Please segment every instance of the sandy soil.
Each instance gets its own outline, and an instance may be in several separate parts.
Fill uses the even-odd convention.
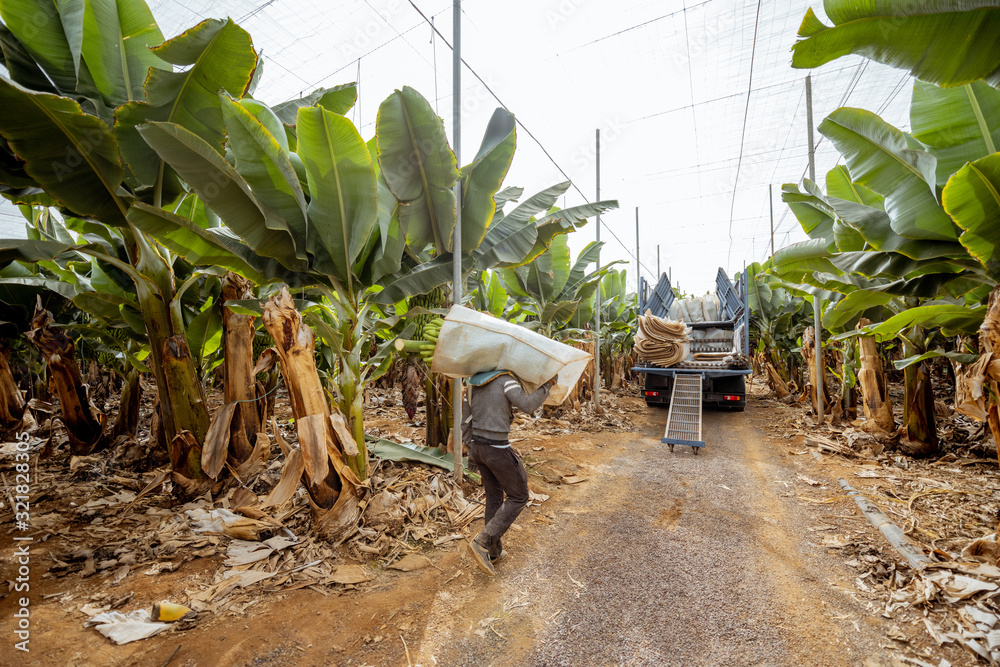
[[[515,444],[532,468],[531,488],[551,498],[526,510],[504,542],[510,554],[493,579],[479,573],[459,543],[428,552],[434,567],[414,572],[380,571],[376,580],[355,591],[324,595],[308,589],[269,593],[241,614],[205,619],[189,630],[164,633],[145,641],[117,647],[83,625],[83,614],[65,609],[43,596],[96,585],[94,580],[44,579],[33,582],[31,654],[16,653],[11,633],[15,594],[0,599],[4,631],[0,659],[2,665],[165,665],[193,667],[197,665],[526,665],[901,665],[903,647],[886,637],[887,624],[853,589],[854,574],[838,551],[820,546],[815,524],[865,526],[852,503],[816,502],[836,495],[836,470],[767,435],[773,408],[752,400],[746,413],[708,412],[705,417],[706,448],[696,457],[688,447],[672,452],[658,441],[667,412],[634,402],[637,431],[533,437]],[[155,577],[131,576],[120,584],[122,594],[133,592],[128,608],[152,603],[209,578],[218,565],[215,559],[198,559]],[[588,478],[577,484],[551,485],[552,471]],[[14,579],[10,549],[3,545],[3,579]],[[929,648],[904,647],[936,665]],[[972,664],[960,650],[952,650],[951,664]],[[45,562],[46,545],[38,543],[32,553],[37,562]]]

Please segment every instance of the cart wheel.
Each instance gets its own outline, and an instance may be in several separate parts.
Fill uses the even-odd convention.
[[[699,451],[699,448],[697,447],[692,447],[694,455],[698,455]]]
[[[671,452],[675,451],[674,450],[674,445],[672,444],[668,444],[669,450]]]

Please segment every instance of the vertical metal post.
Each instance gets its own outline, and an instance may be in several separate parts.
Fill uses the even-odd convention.
[[[661,245],[657,244],[657,280],[658,282],[661,274],[660,263],[660,246]]]
[[[774,231],[773,208],[773,189],[771,184],[769,184],[769,196],[770,218],[770,228],[771,250],[771,255],[773,256],[775,252],[774,241]]]
[[[815,182],[815,150],[812,105],[812,96],[811,75],[807,75],[806,80],[807,129],[808,139],[809,173],[809,177],[811,181]]]
[[[822,337],[821,326],[821,300],[818,295],[813,297],[814,313],[815,347],[816,389],[818,418],[819,422],[823,422],[825,416],[824,395],[823,387],[824,383],[825,365],[821,341]]]
[[[816,383],[818,420],[822,422],[825,415],[823,384],[825,369],[825,365],[823,357],[821,319],[821,300],[818,295],[813,297],[814,315]],[[807,126],[809,157],[809,170],[810,180],[815,181],[815,148],[813,132],[812,96],[811,75],[807,75],[806,84]]]
[[[452,144],[457,163],[461,164],[460,154],[461,142],[461,0],[453,0],[453,131]],[[462,412],[462,378],[454,378],[452,384],[453,429],[452,434],[454,461],[454,477],[459,483],[463,478],[463,453],[462,430],[463,417]],[[462,202],[462,185],[461,178],[455,186],[457,216],[453,240],[453,304],[460,304],[462,300],[462,267],[461,263],[462,241],[461,224]]]
[[[601,374],[600,367],[601,321],[601,309],[602,301],[600,284],[598,284],[596,295],[595,322],[595,372],[593,382],[593,406],[596,412],[600,406],[600,390]],[[596,131],[596,196],[595,201],[600,201],[600,131],[599,127]],[[601,216],[599,211],[596,217],[596,241],[600,244],[601,234]],[[600,246],[598,246],[596,268],[600,268]]]
[[[639,256],[639,209],[637,206],[635,210],[636,220],[636,266],[637,288],[637,295],[641,289],[640,280],[641,274]]]

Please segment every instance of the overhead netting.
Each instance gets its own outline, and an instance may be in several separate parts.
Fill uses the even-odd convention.
[[[673,366],[688,358],[690,354],[691,329],[683,322],[656,317],[648,310],[639,317],[638,331],[635,336],[634,348],[641,359],[646,362],[664,367]]]

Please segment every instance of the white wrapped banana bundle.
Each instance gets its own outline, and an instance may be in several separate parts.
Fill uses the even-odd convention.
[[[656,317],[649,310],[639,317],[638,330],[635,336],[634,348],[642,361],[664,367],[673,366],[687,359],[690,355],[691,329],[684,322]]]
[[[452,307],[443,322],[435,344],[431,372],[453,377],[469,377],[478,373],[496,370],[508,370],[517,375],[528,392],[532,392],[549,379],[554,378],[555,384],[550,391],[545,405],[560,405],[577,382],[592,358],[590,353],[553,340],[515,324],[457,305]]]

